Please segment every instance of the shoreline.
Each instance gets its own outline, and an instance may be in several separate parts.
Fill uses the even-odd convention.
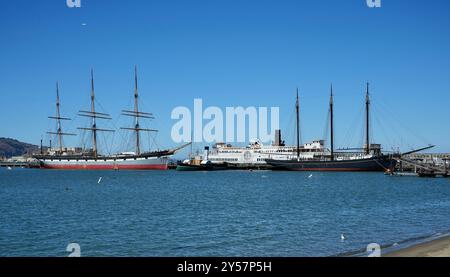
[[[447,236],[440,237],[413,245],[400,249],[391,251],[385,254],[382,254],[382,257],[450,257],[450,235],[445,235]]]

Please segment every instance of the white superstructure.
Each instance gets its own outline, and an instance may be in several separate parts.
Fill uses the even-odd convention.
[[[205,149],[204,158],[213,163],[227,163],[245,166],[250,165],[266,165],[265,159],[289,160],[297,157],[297,146],[286,146],[281,140],[281,135],[277,131],[277,137],[274,144],[270,145],[264,145],[257,140],[251,141],[247,147],[238,147],[223,143],[216,143],[211,149],[207,148]],[[311,159],[325,154],[324,141],[322,140],[318,140],[311,143],[307,143],[300,146],[299,151],[300,153],[299,158],[303,160]]]

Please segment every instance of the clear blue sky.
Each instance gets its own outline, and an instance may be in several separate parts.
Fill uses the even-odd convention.
[[[193,0],[135,1],[113,0],[104,1],[82,0],[82,8],[68,9],[64,0],[2,1],[0,8],[0,113],[1,123],[0,136],[11,137],[36,144],[53,125],[46,117],[54,113],[55,81],[60,80],[63,114],[72,117],[80,109],[89,107],[89,71],[92,66],[95,71],[97,99],[104,109],[116,118],[121,110],[132,104],[133,66],[138,64],[142,101],[147,111],[153,111],[157,117],[152,126],[161,129],[156,139],[161,146],[174,146],[169,134],[174,121],[170,119],[171,110],[178,105],[192,107],[194,98],[203,98],[204,105],[227,106],[279,106],[281,110],[281,126],[291,143],[294,135],[292,116],[295,88],[299,86],[301,95],[302,139],[306,141],[323,137],[327,113],[330,81],[335,85],[336,142],[339,147],[353,146],[362,142],[364,88],[366,80],[371,82],[374,110],[373,129],[376,141],[388,148],[401,145],[404,150],[430,143],[438,145],[435,151],[450,152],[450,2],[446,0],[383,0],[381,9],[368,9],[365,0],[277,0]],[[66,124],[66,131],[74,131],[77,122]],[[77,144],[80,138],[66,139],[66,144]]]

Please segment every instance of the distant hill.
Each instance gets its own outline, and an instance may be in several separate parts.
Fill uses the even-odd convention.
[[[0,138],[0,157],[6,157],[8,158],[14,156],[19,156],[27,154],[31,154],[35,152],[39,151],[39,147],[36,145],[29,144],[27,143],[21,142],[17,140],[9,138]]]

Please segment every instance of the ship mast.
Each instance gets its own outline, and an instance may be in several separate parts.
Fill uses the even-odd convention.
[[[299,100],[298,89],[297,87],[296,105],[296,120],[297,138],[297,158],[299,161],[300,155],[300,134],[299,111]]]
[[[138,102],[138,87],[137,70],[137,66],[135,66],[135,84],[134,103],[134,111],[137,115],[139,113]],[[139,117],[136,116],[135,118],[135,122],[136,142],[136,154],[139,155],[140,155],[140,140],[139,127],[140,129],[139,122]]]
[[[330,138],[331,146],[330,144],[331,152],[331,159],[333,162],[334,158],[334,119],[333,110],[334,106],[333,99],[333,87],[331,83],[330,105],[330,127],[331,131]]]
[[[75,136],[76,134],[67,133],[63,133],[62,128],[61,120],[70,120],[69,118],[65,118],[61,117],[60,110],[60,105],[59,88],[59,84],[57,81],[56,86],[56,116],[51,116],[48,118],[56,120],[57,123],[57,127],[56,132],[46,132],[49,134],[57,135],[59,152],[62,153],[63,151],[63,146],[62,137],[65,136]]]
[[[136,153],[134,153],[138,156],[141,155],[140,144],[140,132],[142,131],[153,132],[157,132],[157,130],[141,128],[139,122],[140,118],[144,118],[153,119],[153,114],[139,111],[139,104],[138,83],[137,70],[137,66],[135,66],[135,74],[134,103],[134,109],[133,111],[127,110],[122,110],[122,115],[133,117],[135,118],[135,123],[134,128],[130,128],[126,127],[120,128],[127,130],[134,131],[136,136]]]
[[[61,131],[62,133],[61,127],[60,110],[59,90],[59,88],[58,81],[56,85],[57,92],[56,109],[56,116],[58,117],[57,121],[57,125],[58,141],[60,152],[62,152],[62,147],[63,149],[62,142],[62,136]]]
[[[365,102],[366,108],[366,145],[365,149],[366,154],[370,154],[370,125],[369,127],[370,121],[370,103],[369,88],[369,84],[367,81],[366,98],[366,104]]]
[[[92,143],[93,149],[94,157],[97,157],[98,153],[97,148],[97,137],[96,118],[94,115],[92,118],[92,133],[93,145]],[[95,102],[94,83],[93,71],[91,68],[91,113],[95,115]]]
[[[97,132],[99,131],[110,132],[114,132],[114,130],[104,129],[97,128],[97,119],[105,119],[110,120],[112,119],[109,114],[96,112],[95,109],[95,97],[94,84],[93,69],[91,69],[91,94],[90,98],[91,100],[90,111],[86,111],[80,110],[78,115],[85,117],[88,117],[92,119],[92,126],[89,128],[79,128],[77,129],[91,131],[92,133],[92,147],[94,159],[98,157],[97,136]]]

